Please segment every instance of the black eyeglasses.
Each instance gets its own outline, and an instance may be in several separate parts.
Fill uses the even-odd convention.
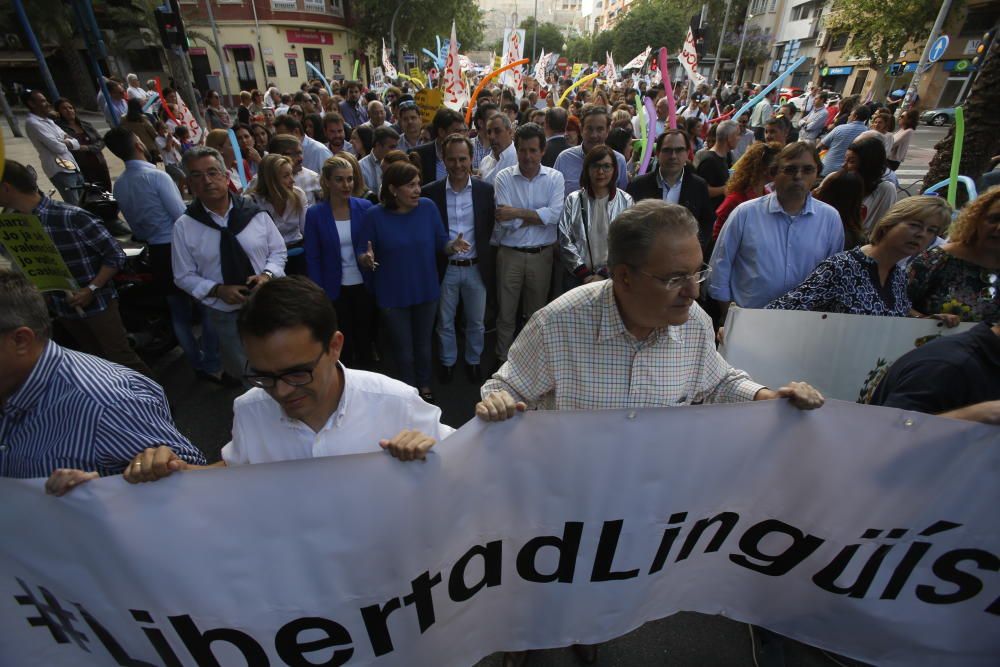
[[[309,364],[309,368],[297,369],[278,374],[268,373],[252,373],[248,363],[247,363],[243,377],[247,382],[256,387],[267,389],[275,387],[279,380],[292,387],[304,386],[312,382],[314,370],[326,351],[324,350],[315,360]]]

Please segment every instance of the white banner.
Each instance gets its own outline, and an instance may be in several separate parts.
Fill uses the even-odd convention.
[[[382,60],[385,76],[392,80],[398,79],[398,73],[391,61],[390,55],[383,37],[382,44]]]
[[[1000,504],[998,427],[836,401],[808,413],[774,402],[632,411],[532,412],[502,424],[471,423],[436,447],[427,463],[402,464],[381,453],[183,473],[154,484],[130,486],[117,476],[90,482],[62,499],[44,495],[41,481],[1,479],[0,654],[4,665],[227,665],[469,665],[492,652],[601,642],[681,610],[726,615],[864,661],[886,665],[994,665],[1000,651],[997,508]]]
[[[612,86],[618,80],[618,76],[611,52],[606,52],[605,77]]]
[[[682,49],[679,55],[679,60],[690,80],[697,86],[706,82],[707,78],[697,71],[698,58],[692,29],[689,27]]]
[[[522,29],[506,29],[504,33],[504,44],[501,67],[523,59],[524,40],[526,31]],[[514,90],[517,100],[523,95],[524,66],[521,65],[500,74],[498,78],[501,85],[506,86],[511,86]]]
[[[651,46],[647,46],[645,50],[623,66],[622,70],[635,69],[642,69],[649,60],[652,50]]]
[[[451,110],[459,111],[469,100],[469,91],[465,80],[463,76],[459,59],[455,22],[453,20],[447,58],[443,74],[443,104]]]
[[[732,307],[727,318],[723,345],[719,351],[735,367],[747,371],[756,381],[774,388],[790,380],[807,381],[827,397],[853,402],[872,394],[891,364],[903,354],[939,336],[963,332],[975,325],[966,323],[950,330],[937,320],[909,318],[867,316],[798,311],[743,309]]]

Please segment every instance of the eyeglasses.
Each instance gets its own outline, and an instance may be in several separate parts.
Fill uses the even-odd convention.
[[[614,170],[614,165],[606,163],[595,163],[590,165],[589,164],[589,169],[596,171],[605,172],[610,172]]]
[[[256,387],[267,389],[275,387],[279,380],[292,387],[304,386],[312,382],[314,370],[327,350],[324,350],[314,361],[309,364],[310,367],[277,374],[267,373],[251,373],[248,363],[243,376],[247,382]]]
[[[196,171],[188,173],[188,178],[195,180],[208,179],[214,180],[223,176],[225,173],[215,168],[209,169],[205,172],[200,172]]]
[[[786,165],[786,166],[778,168],[778,171],[787,176],[794,176],[800,173],[805,176],[815,175],[817,171],[817,167],[813,165],[800,166],[794,165]]]
[[[657,281],[667,290],[677,290],[683,287],[692,281],[696,284],[701,284],[708,278],[712,271],[711,266],[703,265],[702,269],[695,273],[687,275],[664,278],[654,275],[636,267],[632,267],[638,272]]]

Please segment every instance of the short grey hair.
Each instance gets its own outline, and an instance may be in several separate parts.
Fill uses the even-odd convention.
[[[512,123],[508,115],[499,111],[498,111],[486,118],[486,123],[488,124],[496,119],[500,119],[504,127],[508,130],[512,129]]]
[[[367,104],[366,109],[370,111],[372,108],[382,107],[384,111],[384,105],[381,101],[377,100],[372,100]]]
[[[40,340],[49,340],[51,333],[51,325],[45,300],[40,291],[21,273],[10,270],[0,270],[0,333],[6,333],[22,327],[29,327]]]
[[[614,267],[620,265],[639,267],[646,263],[650,251],[660,235],[666,233],[678,236],[698,236],[698,224],[691,212],[685,207],[665,202],[659,199],[646,199],[619,214],[610,226],[608,240],[608,267]]]
[[[729,138],[737,135],[740,131],[738,122],[733,120],[726,120],[719,123],[719,124],[716,130],[716,141],[719,142],[728,141]]]
[[[197,146],[191,148],[184,153],[182,157],[182,167],[185,175],[190,175],[190,164],[195,161],[203,158],[210,157],[214,158],[223,172],[227,172],[224,160],[220,152],[214,148],[203,146]]]

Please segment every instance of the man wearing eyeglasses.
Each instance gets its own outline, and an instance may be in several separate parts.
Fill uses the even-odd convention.
[[[694,169],[687,168],[689,151],[691,147],[690,138],[684,130],[666,130],[657,138],[655,146],[658,165],[652,172],[636,178],[627,186],[627,192],[637,201],[654,198],[685,207],[693,214],[699,225],[699,235],[703,250],[707,249],[711,239],[711,233],[715,218],[714,210],[711,206],[708,185],[705,180],[696,174]]]
[[[242,377],[246,358],[236,325],[239,312],[253,291],[274,277],[283,276],[288,253],[281,235],[270,216],[247,199],[231,194],[228,189],[228,173],[220,152],[208,147],[196,147],[185,152],[182,162],[193,201],[174,224],[172,244],[172,268],[176,285],[206,306],[205,310],[218,336],[224,372],[234,378]]]
[[[324,291],[306,278],[295,276],[276,280],[261,287],[248,301],[239,316],[239,330],[248,355],[244,378],[254,388],[235,400],[233,440],[222,448],[222,461],[207,467],[221,467],[384,451],[403,461],[423,460],[434,443],[454,431],[440,422],[441,409],[422,400],[414,388],[379,374],[345,368],[338,360],[345,338],[337,329],[336,314]],[[132,483],[155,481],[178,471],[205,468],[181,460],[171,447],[148,448],[133,458],[123,474]]]
[[[476,415],[487,421],[502,421],[527,408],[578,410],[660,407],[787,398],[800,409],[821,407],[824,398],[808,384],[795,382],[774,391],[752,381],[745,372],[733,368],[717,353],[711,320],[695,301],[701,284],[712,272],[703,262],[696,221],[686,208],[653,199],[641,202],[621,213],[610,227],[608,242],[609,280],[590,283],[569,292],[534,314],[510,349],[507,362],[481,387],[482,400],[476,407]]]
[[[777,170],[774,180],[774,192],[739,205],[730,216],[720,234],[710,261],[713,272],[708,285],[708,294],[719,302],[723,322],[731,301],[744,308],[761,308],[801,283],[823,260],[844,249],[844,231],[838,212],[828,204],[814,199],[810,193],[816,181],[821,163],[814,147],[806,142],[796,142],[785,147],[776,158]]]

